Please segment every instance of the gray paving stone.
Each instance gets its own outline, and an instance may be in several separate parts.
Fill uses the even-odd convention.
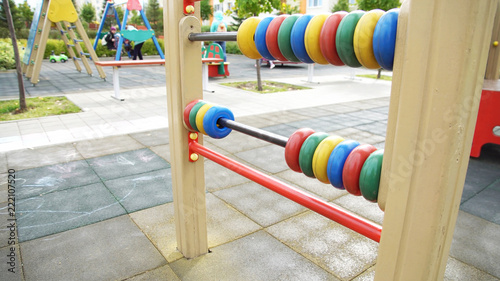
[[[125,214],[125,211],[102,183],[95,184],[68,189],[22,200],[16,201],[16,215],[18,226],[19,241],[23,242],[87,225]]]
[[[214,192],[215,195],[225,201],[260,225],[265,227],[274,224],[290,217],[304,211],[306,208],[270,190],[255,183],[249,183]]]
[[[2,280],[11,281],[23,281],[23,273],[21,257],[19,251],[19,245],[16,244],[15,247],[11,246],[0,248],[0,269],[1,275]],[[14,257],[8,257],[8,255],[12,255],[14,252]],[[14,248],[14,251],[11,251],[11,248]]]
[[[460,211],[458,216],[450,252],[450,256],[456,259],[468,264],[496,277],[500,279],[500,268],[497,263],[500,259],[500,244],[497,242],[500,241],[500,226],[462,211]]]
[[[375,276],[375,266],[372,267],[368,269],[360,275],[352,280],[353,281],[373,281]]]
[[[492,188],[486,188],[461,205],[460,209],[471,214],[482,218],[496,224],[500,224],[500,191]],[[500,187],[500,182],[498,184]]]
[[[191,260],[182,259],[175,262],[170,265],[173,270],[179,277],[182,280],[271,280],[338,280],[302,256],[296,253],[263,231],[261,231],[235,241],[212,249],[213,252]]]
[[[298,128],[291,126],[286,125],[288,124],[278,124],[280,125],[269,126],[271,127],[267,127],[261,128],[264,130],[278,135],[283,136],[287,138],[294,133],[297,129]]]
[[[21,244],[26,281],[60,280],[64,281],[71,280],[121,280],[167,264],[165,260],[127,215],[105,221],[43,238],[26,242]]]
[[[386,136],[387,124],[377,121],[378,122],[374,122],[366,124],[356,125],[356,128],[362,130],[370,132],[370,133],[382,136]]]
[[[367,109],[367,111],[371,111],[383,114],[388,115],[389,110],[389,106],[381,106],[383,107],[379,107]],[[388,101],[387,103],[389,103]]]
[[[25,169],[50,165],[74,161],[83,159],[82,155],[78,152],[72,144],[62,144],[58,145],[54,145],[43,147],[39,147],[31,149],[26,149],[7,152],[8,168],[18,171]]]
[[[94,139],[85,141],[77,142],[75,146],[81,154],[86,158],[92,158],[126,151],[139,149],[145,147],[130,136],[124,135],[126,136],[115,136],[111,137]]]
[[[344,280],[348,280],[357,276],[373,265],[376,261],[378,247],[377,243],[318,214],[310,211],[267,228],[268,232],[291,248],[336,276],[340,279]]]
[[[2,152],[0,152],[0,173],[6,173],[8,169],[7,160],[7,158],[6,153]]]
[[[7,202],[8,198],[8,181],[7,183],[8,178],[8,174],[6,173],[0,173],[0,203]]]
[[[238,185],[244,183],[251,181],[250,180],[212,161],[208,160],[204,162],[205,174],[205,186],[207,191],[211,192],[219,190]]]
[[[325,116],[332,115],[333,111],[331,109],[327,109],[323,107],[312,107],[308,108],[303,108],[296,110],[292,110],[292,112],[312,118],[316,117],[320,117]]]
[[[474,196],[482,190],[493,183],[498,179],[500,179],[500,166],[496,165],[493,165],[488,161],[481,159],[470,158],[463,191],[461,202],[462,203],[468,200]]]
[[[207,222],[208,244],[210,248],[229,242],[256,231],[261,228],[249,219],[226,204],[221,200],[211,194],[207,194],[206,198],[207,214]],[[179,259],[183,256],[176,250],[177,244],[175,235],[174,209],[172,203],[159,206],[134,213],[130,215],[134,221],[148,237],[169,262]]]
[[[248,116],[238,117],[237,116],[236,121],[247,125],[259,128],[271,126],[282,123],[278,120],[271,120],[267,118],[262,117],[262,115],[254,115],[252,116]]]
[[[126,279],[126,281],[153,281],[151,280],[159,281],[163,280],[168,281],[180,281],[180,280],[177,276],[172,270],[169,265],[165,265],[163,266],[130,278]]]
[[[369,110],[362,110],[360,111],[353,112],[349,113],[346,113],[346,115],[354,117],[354,118],[367,119],[374,121],[380,121],[387,120],[389,115]]]
[[[493,277],[493,276],[482,271],[472,266],[466,264],[456,259],[450,257],[448,260],[444,276],[444,281],[468,281],[472,280],[477,281],[497,281],[500,279]]]
[[[53,165],[30,169],[20,171],[16,173],[17,182],[16,191],[16,198],[21,199],[48,194],[48,193],[73,187],[88,185],[94,183],[100,182],[99,178],[96,174],[90,167],[86,161],[82,160],[65,163],[62,163]]]
[[[164,145],[161,145],[150,147],[151,150],[159,156],[165,160],[170,163],[170,149],[168,144]]]
[[[126,176],[134,175],[157,170],[169,168],[170,164],[148,149],[139,149],[141,150],[136,150],[115,154],[89,159],[87,160],[90,165],[102,180],[108,180]]]
[[[289,169],[285,161],[284,152],[284,148],[279,146],[273,145],[268,145],[266,146],[257,148],[237,153],[235,156],[251,164],[268,173],[276,173]]]
[[[130,136],[145,146],[149,147],[167,144],[169,143],[169,139],[168,128],[164,129],[146,132],[131,134]]]
[[[348,113],[344,114],[339,114],[321,117],[317,119],[328,122],[330,124],[342,125],[344,127],[354,127],[359,126],[363,124],[367,124],[373,122],[373,121],[369,119],[356,117],[351,115],[353,113]]]
[[[277,178],[281,178],[286,182],[303,189],[314,195],[316,195],[325,200],[330,201],[348,193],[345,190],[341,190],[336,188],[329,184],[325,184],[321,182],[316,179],[310,178],[301,173],[298,173],[291,170],[287,170],[282,172],[275,175]]]
[[[113,195],[120,203],[127,212],[130,213],[140,210],[152,207],[173,201],[172,186],[171,169],[165,169],[116,179],[103,182]]]
[[[5,202],[0,204],[0,248],[5,247],[10,245],[10,241],[14,241],[14,243],[17,243],[17,226],[15,223],[15,221],[10,221],[10,219],[16,219],[10,215],[12,210],[12,205],[9,206],[7,202]],[[12,223],[16,225],[11,229]]]
[[[350,194],[346,194],[346,195],[336,199],[333,203],[343,207],[346,209],[367,219],[382,225],[384,217],[384,213],[378,206],[378,204],[370,202],[366,200],[361,196],[355,196]]]
[[[311,117],[305,116],[303,115],[293,111],[277,111],[279,112],[275,112],[263,114],[262,113],[261,117],[271,120],[275,120],[276,122],[285,123],[304,119],[308,119]],[[280,123],[275,123],[278,124]]]

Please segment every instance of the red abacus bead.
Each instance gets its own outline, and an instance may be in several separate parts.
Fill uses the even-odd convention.
[[[324,23],[320,35],[320,49],[323,55],[327,61],[333,65],[339,66],[343,66],[344,64],[338,55],[336,48],[336,33],[339,25],[341,21],[348,13],[343,11],[339,11],[329,16]]]
[[[278,33],[281,25],[288,15],[281,15],[272,20],[268,27],[266,34],[266,43],[268,50],[272,56],[278,60],[283,61],[287,61],[286,57],[282,54],[279,48],[278,41]]]
[[[347,158],[345,162],[342,175],[342,179],[344,184],[345,189],[350,193],[357,196],[361,195],[359,184],[360,173],[364,163],[368,157],[371,153],[377,150],[373,145],[367,144],[362,144],[353,149]]]
[[[187,128],[188,130],[193,131],[197,131],[190,125],[189,118],[190,112],[194,105],[195,105],[201,100],[197,99],[196,99],[187,104],[184,110],[183,115],[184,124]]]
[[[285,158],[286,162],[290,169],[296,172],[302,172],[299,163],[299,156],[302,145],[307,138],[315,132],[315,131],[309,128],[301,128],[293,133],[289,138],[286,145],[285,150]]]

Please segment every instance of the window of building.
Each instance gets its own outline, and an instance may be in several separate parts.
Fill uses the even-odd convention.
[[[309,7],[315,7],[322,6],[322,0],[309,0]]]
[[[214,7],[214,12],[218,11],[222,11],[222,5],[220,4],[215,4]]]

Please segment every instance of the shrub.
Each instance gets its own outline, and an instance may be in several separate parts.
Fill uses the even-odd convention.
[[[14,56],[14,50],[12,47],[12,43],[9,38],[10,43],[3,39],[1,40],[0,41],[0,70],[15,69],[16,67],[16,62]],[[24,55],[24,49],[23,45],[21,41],[18,41],[18,48],[21,61]]]
[[[231,41],[227,42],[226,43],[226,53],[231,54],[242,54],[242,53],[239,48],[237,44],[237,42]]]

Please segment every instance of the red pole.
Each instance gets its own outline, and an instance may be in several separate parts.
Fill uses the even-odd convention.
[[[190,152],[199,154],[255,182],[260,184],[269,189],[336,222],[377,242],[380,242],[382,227],[375,223],[350,212],[338,206],[332,205],[327,202],[317,198],[311,195],[279,181],[269,176],[207,148],[201,145],[194,140],[189,139],[189,146]]]

